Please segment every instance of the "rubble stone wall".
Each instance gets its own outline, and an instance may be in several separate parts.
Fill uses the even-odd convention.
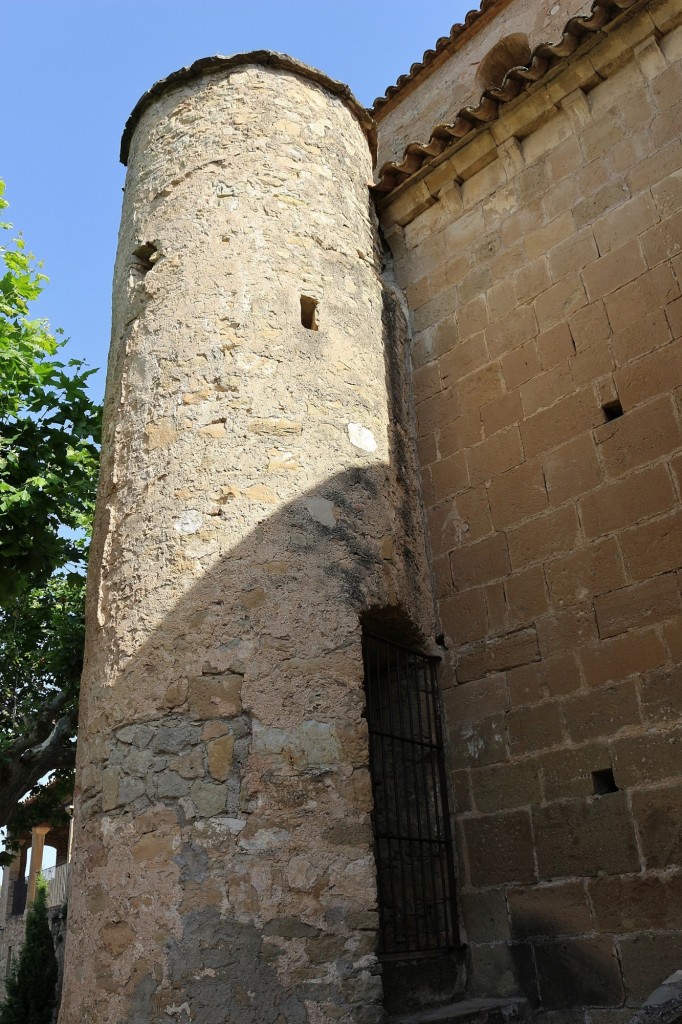
[[[0,933],[0,971],[3,979],[9,974],[13,963],[17,960],[25,939],[25,914],[20,915],[14,915],[7,918]],[[4,984],[3,986],[3,998],[4,996]]]
[[[372,164],[364,131],[349,105],[291,61],[289,70],[256,53],[237,66],[175,81],[142,113],[132,138],[114,287],[114,319],[106,401],[101,485],[89,586],[88,633],[79,737],[75,837],[61,1024],[163,1024],[372,1022],[381,1018],[381,984],[376,955],[377,917],[360,618],[368,609],[408,608],[417,634],[432,635],[434,616],[412,451],[407,443],[404,320],[399,303],[382,281],[375,220],[367,186]]]
[[[421,461],[440,616],[449,655],[442,675],[456,810],[461,903],[470,949],[470,990],[486,996],[521,993],[567,1020],[572,1009],[592,1007],[592,1021],[622,1021],[682,960],[682,596],[682,34],[679,3],[651,2],[622,18],[587,54],[583,50],[475,135],[383,203],[382,220],[414,320],[413,366]]]

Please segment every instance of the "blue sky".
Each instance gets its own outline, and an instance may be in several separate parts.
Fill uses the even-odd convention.
[[[92,393],[99,398],[103,392],[110,317],[110,291],[124,172],[118,161],[120,135],[128,114],[141,94],[157,79],[202,56],[264,48],[286,52],[349,84],[361,102],[368,105],[459,20],[472,5],[456,0],[431,0],[421,5],[403,0],[370,3],[353,0],[333,3],[323,0],[222,0],[143,0],[2,0],[4,105],[0,153],[0,177],[5,178],[10,209],[6,216],[23,232],[31,250],[44,261],[50,281],[35,311],[70,336],[68,353],[102,369],[93,382]]]

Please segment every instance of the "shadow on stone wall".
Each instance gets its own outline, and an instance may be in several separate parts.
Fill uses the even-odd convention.
[[[589,1006],[600,1007],[621,1007],[625,997],[619,964],[614,952],[611,939],[568,937],[560,935],[561,925],[556,919],[538,915],[516,915],[512,921],[512,934],[527,941],[525,945],[511,944],[512,958],[523,993],[535,1005],[541,1003],[543,1009],[564,1009]],[[534,956],[537,979],[537,990],[533,973],[529,972],[529,960]]]
[[[376,950],[376,915],[360,617],[372,609],[394,607],[399,622],[405,620],[397,594],[409,586],[418,592],[416,538],[386,519],[385,492],[392,486],[387,466],[381,464],[340,473],[268,515],[225,557],[215,559],[209,551],[226,506],[195,501],[196,515],[176,551],[177,575],[165,559],[146,593],[139,593],[139,578],[129,572],[128,553],[108,573],[107,619],[98,638],[91,638],[82,713],[76,858],[71,886],[68,958],[93,964],[93,1010],[109,1021],[108,1003],[132,1004],[128,1021],[167,1021],[164,1007],[188,1005],[199,1024],[223,1021],[226,1006],[234,1007],[244,1024],[276,1019],[277,1008],[289,1024],[307,1021],[306,1004],[316,1003],[356,1022],[378,1019],[381,992],[375,966],[366,959]],[[172,589],[192,565],[206,563],[199,577],[177,598]],[[159,596],[170,605],[159,622],[153,615]],[[248,496],[230,495],[231,516]],[[73,1005],[67,965],[66,1005]],[[168,980],[159,985],[162,963]]]
[[[414,453],[411,446],[404,355],[405,324],[397,301],[386,295],[383,325],[392,357],[387,363],[390,465],[347,447],[346,468],[274,508],[277,475],[264,487],[235,487],[223,471],[184,491],[175,503],[161,502],[152,518],[154,488],[167,489],[165,474],[130,489],[136,505],[104,487],[91,559],[102,580],[92,579],[79,742],[75,855],[71,883],[62,1024],[93,1019],[107,1022],[219,1024],[229,1007],[242,1024],[325,1019],[370,1024],[381,1019],[381,987],[376,959],[377,915],[360,623],[363,616],[392,608],[395,623],[411,622],[411,641],[433,637],[433,608]],[[281,488],[291,494],[292,471],[284,469]],[[263,474],[271,444],[265,426]],[[238,443],[227,436],[201,444]]]

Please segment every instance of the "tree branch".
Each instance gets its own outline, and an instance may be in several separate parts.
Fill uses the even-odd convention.
[[[73,713],[67,713],[54,722],[47,736],[28,748],[24,738],[2,751],[0,757],[0,826],[10,825],[19,800],[46,774],[58,768],[72,767],[75,762],[75,725]]]
[[[8,748],[11,756],[20,756],[24,753],[38,746],[45,738],[49,738],[53,730],[55,717],[74,696],[66,690],[60,690],[52,700],[46,702],[40,707],[36,716],[25,720],[25,726],[31,730],[27,735],[19,738]],[[0,756],[5,756],[3,752]]]

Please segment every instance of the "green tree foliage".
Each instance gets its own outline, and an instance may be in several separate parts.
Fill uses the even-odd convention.
[[[0,282],[0,484],[0,605],[9,597],[45,583],[56,571],[69,565],[82,569],[85,564],[87,543],[82,531],[87,531],[93,511],[98,460],[99,410],[86,393],[86,381],[93,371],[84,369],[83,361],[71,360],[66,364],[55,358],[64,342],[56,340],[45,321],[29,319],[29,304],[38,297],[46,279],[20,237],[0,246],[0,257],[5,267]],[[5,187],[0,182],[0,210],[8,205],[2,196]],[[0,225],[7,232],[10,225]]]
[[[29,318],[30,305],[39,295],[46,279],[21,238],[11,238],[8,224],[0,225],[6,240],[0,247],[0,825],[9,824],[13,833],[18,801],[50,770],[63,774],[73,766],[78,684],[82,659],[84,577],[97,480],[100,409],[86,393],[87,380],[91,373],[80,360],[61,361],[58,357],[65,341],[54,338],[46,321]],[[7,207],[0,180],[0,209]]]
[[[60,801],[65,799],[64,786],[46,788],[41,800],[33,800],[27,808],[22,808],[18,801],[49,772],[58,771],[60,780],[70,786],[74,760],[78,702],[78,690],[84,639],[84,577],[55,575],[43,587],[31,589],[8,600],[0,611],[0,821],[10,825],[12,838],[39,821],[53,820]],[[0,853],[0,863],[8,858]]]
[[[6,981],[6,998],[0,1009],[0,1024],[50,1024],[55,999],[58,968],[48,919],[47,902],[48,883],[39,875],[36,882],[36,897],[27,914],[25,939],[19,957]]]

